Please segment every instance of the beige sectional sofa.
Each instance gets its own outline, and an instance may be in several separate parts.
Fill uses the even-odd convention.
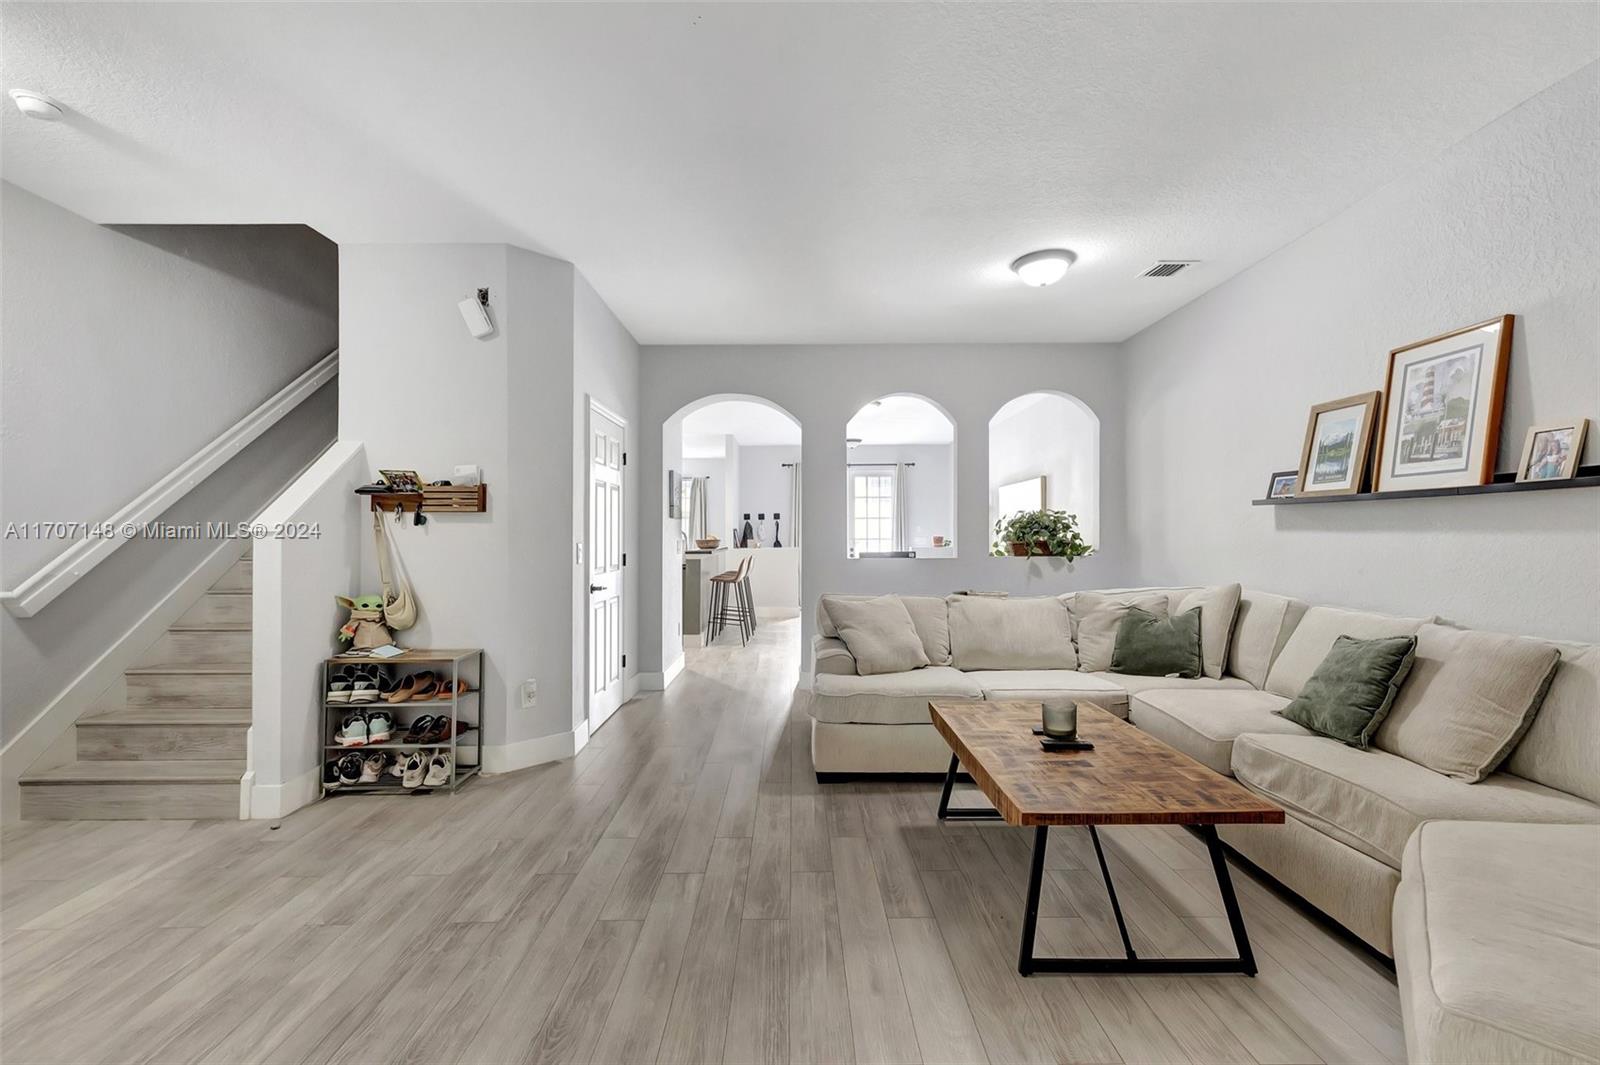
[[[1311,732],[1274,714],[1299,693],[1339,635],[1370,638],[1442,631],[1433,618],[1393,616],[1307,604],[1292,598],[1244,589],[1229,625],[1224,669],[1192,680],[1123,676],[1103,670],[962,668],[963,637],[933,597],[920,597],[911,615],[932,665],[906,673],[858,677],[853,658],[828,617],[826,595],[818,604],[811,703],[813,762],[818,774],[941,773],[950,755],[929,724],[926,702],[935,698],[1093,701],[1286,808],[1282,826],[1224,826],[1219,834],[1232,848],[1384,954],[1398,955],[1416,1060],[1469,1060],[1456,1044],[1486,1025],[1518,1054],[1470,1060],[1593,1060],[1600,1034],[1593,1012],[1541,1041],[1519,1042],[1524,998],[1548,987],[1558,1000],[1574,983],[1594,990],[1600,960],[1600,857],[1563,839],[1594,839],[1600,825],[1600,648],[1565,644],[1537,715],[1496,770],[1476,784],[1453,778],[1399,754],[1380,727],[1373,749],[1359,750]],[[1472,840],[1521,856],[1522,879],[1452,898],[1445,920],[1429,899],[1453,878],[1471,877]],[[1582,947],[1534,956],[1533,925],[1555,919],[1557,937]],[[1094,593],[1129,601],[1159,593],[1174,610],[1197,590],[1173,588]],[[1060,597],[1074,617],[1073,640],[1081,638],[1075,594]],[[1513,923],[1496,927],[1495,904],[1519,914]],[[1431,822],[1469,823],[1471,831],[1422,826]],[[1464,977],[1457,963],[1476,955],[1480,959]],[[1565,969],[1581,960],[1587,969],[1580,980]]]

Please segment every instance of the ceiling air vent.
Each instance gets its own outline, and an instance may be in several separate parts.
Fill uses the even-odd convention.
[[[1196,264],[1196,261],[1174,261],[1164,260],[1158,262],[1138,276],[1144,277],[1161,278],[1173,276],[1186,268]]]

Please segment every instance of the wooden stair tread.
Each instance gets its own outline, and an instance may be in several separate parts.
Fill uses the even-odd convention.
[[[98,760],[80,761],[26,774],[18,781],[22,785],[93,784],[198,784],[237,783],[246,768],[242,760]]]
[[[135,726],[251,726],[252,712],[246,708],[205,708],[162,707],[123,709],[78,719],[78,727]]]
[[[216,675],[250,675],[252,671],[249,663],[195,663],[197,664],[177,665],[168,664],[131,667],[124,672],[128,675],[152,675],[175,674]]]

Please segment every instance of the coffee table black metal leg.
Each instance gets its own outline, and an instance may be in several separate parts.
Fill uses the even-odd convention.
[[[1131,960],[1137,957],[1128,932],[1125,920],[1115,889],[1113,881],[1096,828],[1090,825],[1089,830],[1105,885],[1117,924],[1119,933],[1124,949],[1126,958]]]
[[[937,812],[938,820],[1000,820],[1002,815],[997,810],[980,808],[962,808],[951,811],[949,804],[959,767],[959,758],[953,752],[943,785]]]
[[[1098,835],[1091,825],[1091,835],[1124,948],[1125,957],[1040,957],[1033,952],[1047,841],[1047,827],[1036,826],[1018,966],[1019,972],[1025,976],[1041,973],[1164,973],[1171,974],[1234,973],[1255,976],[1257,969],[1222,847],[1213,825],[1196,826],[1208,849],[1237,952],[1235,958],[1139,958],[1133,948]]]
[[[1034,848],[1031,861],[1018,964],[1018,971],[1026,976],[1033,974],[1035,961],[1034,950],[1038,912],[1048,835],[1048,827],[1039,825],[1035,830]]]

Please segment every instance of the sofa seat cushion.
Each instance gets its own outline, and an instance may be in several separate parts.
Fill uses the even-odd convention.
[[[1092,702],[1119,717],[1127,716],[1127,695],[1125,689],[1113,679],[1069,670],[987,670],[970,672],[964,675],[982,689],[985,698],[993,700],[1027,701],[1040,703],[1064,700]]]
[[[1129,720],[1142,730],[1224,776],[1232,775],[1231,758],[1234,741],[1241,734],[1259,732],[1306,736],[1311,732],[1273,713],[1289,703],[1284,697],[1253,690],[1199,689],[1147,691],[1130,696]]]
[[[1452,779],[1395,755],[1347,747],[1338,741],[1312,735],[1249,733],[1239,736],[1233,744],[1231,769],[1238,780],[1348,845],[1398,869],[1407,839],[1423,821],[1444,819],[1534,823],[1600,823],[1600,805],[1500,772],[1475,785]]]
[[[1395,910],[1396,961],[1409,1059],[1421,1062],[1556,1062],[1600,1060],[1600,1020],[1594,1009],[1600,998],[1600,912],[1595,905],[1595,884],[1600,881],[1600,828],[1589,826],[1518,826],[1442,821],[1422,825],[1406,846]]]
[[[866,676],[819,674],[814,678],[810,712],[816,720],[832,723],[927,724],[930,720],[927,702],[936,699],[984,699],[983,689],[967,675],[949,666],[930,666],[909,672]]]

